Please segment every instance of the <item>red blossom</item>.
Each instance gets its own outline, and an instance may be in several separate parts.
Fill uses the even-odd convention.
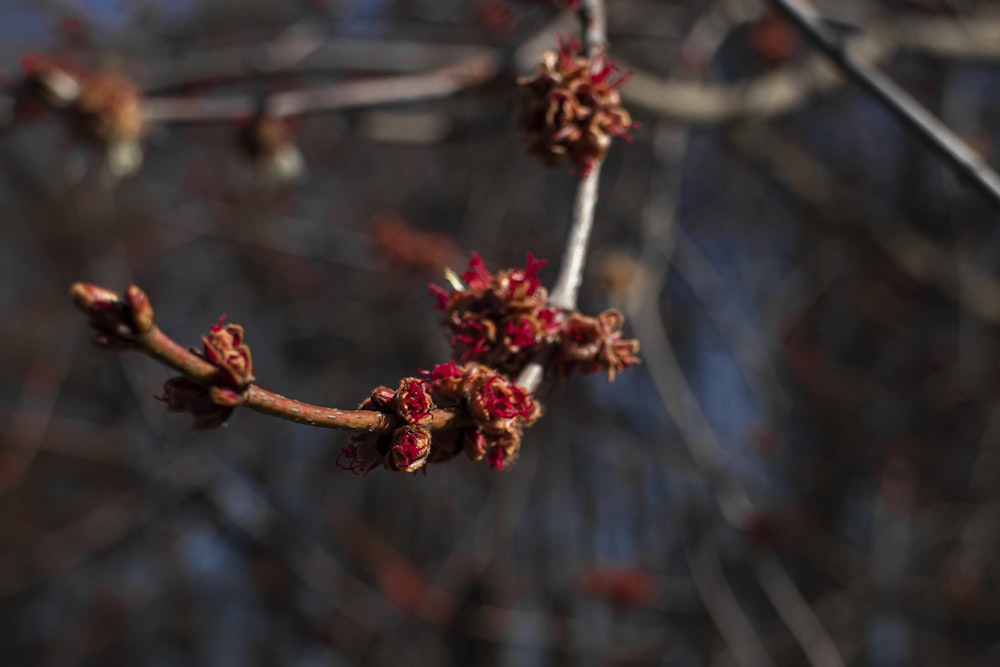
[[[502,471],[504,466],[504,461],[506,457],[506,454],[502,448],[498,446],[491,447],[486,455],[486,459],[492,469]]]
[[[241,326],[236,324],[222,325],[226,315],[222,315],[215,325],[210,326],[210,335],[202,337],[205,359],[217,367],[223,383],[233,388],[242,389],[254,380],[252,361],[249,348],[243,341],[244,332]]]
[[[541,286],[538,276],[540,270],[547,262],[547,260],[535,260],[532,254],[528,251],[526,265],[523,270],[517,269],[510,271],[509,280],[509,295],[515,298],[520,298],[533,295],[537,289]]]
[[[407,425],[396,430],[393,435],[393,443],[389,451],[388,467],[398,471],[413,472],[424,466],[430,453],[431,433],[422,427]]]
[[[451,293],[434,283],[428,284],[428,289],[433,297],[435,298],[436,302],[435,308],[442,311],[446,310]]]
[[[421,424],[431,420],[431,412],[435,407],[429,394],[426,382],[417,378],[409,377],[402,380],[395,395],[396,401],[396,413],[406,422],[412,424]]]
[[[482,291],[488,289],[492,284],[494,277],[492,273],[488,270],[478,253],[473,252],[468,265],[468,269],[462,274],[461,278],[469,288],[475,291]]]

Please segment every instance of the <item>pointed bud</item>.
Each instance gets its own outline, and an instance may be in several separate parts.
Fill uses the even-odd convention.
[[[154,322],[154,313],[147,296],[140,288],[135,285],[131,285],[126,289],[125,296],[125,301],[129,308],[132,326],[135,333],[139,335],[147,333],[152,329]]]
[[[91,283],[81,282],[77,282],[72,285],[70,289],[70,294],[76,306],[84,312],[89,314],[95,306],[99,308],[106,308],[118,304],[120,300],[118,295],[111,291]]]

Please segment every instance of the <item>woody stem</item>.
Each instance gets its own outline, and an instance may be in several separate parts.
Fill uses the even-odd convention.
[[[247,390],[245,407],[267,415],[311,426],[344,430],[379,433],[391,432],[402,423],[395,414],[369,410],[346,410],[310,404],[280,395],[256,385],[250,385]],[[177,343],[154,325],[149,331],[136,337],[137,349],[204,386],[210,386],[217,381],[217,369],[204,359]],[[440,409],[432,411],[432,420],[424,426],[433,431],[459,428],[471,425],[473,421],[466,411],[459,409]]]
[[[602,161],[596,161],[581,180],[577,190],[571,226],[564,250],[560,272],[549,300],[552,305],[567,311],[576,310],[579,287],[582,281],[597,200]],[[606,49],[606,16],[604,0],[583,0],[580,10],[580,15],[583,26],[583,36],[587,57],[593,60],[602,56]],[[545,364],[552,351],[547,347],[519,375],[517,383],[528,391],[534,391],[543,380]]]

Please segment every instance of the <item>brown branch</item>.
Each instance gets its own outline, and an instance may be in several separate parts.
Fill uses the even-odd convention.
[[[162,332],[152,320],[153,315],[144,294],[135,286],[129,286],[124,300],[105,288],[83,283],[75,283],[70,291],[78,307],[90,316],[91,323],[99,332],[94,341],[101,346],[113,349],[130,349],[142,352],[207,388],[223,386],[221,368],[181,345]],[[240,405],[260,413],[298,423],[324,428],[373,433],[390,433],[403,423],[396,414],[374,410],[348,410],[310,404],[280,395],[254,384],[248,384],[232,407]],[[456,429],[472,425],[474,421],[466,411],[458,408],[434,410],[430,421],[422,426],[432,431]]]

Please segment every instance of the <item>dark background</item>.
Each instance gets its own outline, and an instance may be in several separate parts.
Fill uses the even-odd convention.
[[[373,242],[377,222],[393,215],[436,237],[457,270],[476,249],[492,268],[522,265],[526,251],[550,259],[542,281],[555,279],[578,179],[565,168],[550,171],[521,153],[513,121],[516,76],[531,68],[534,38],[576,25],[553,8],[487,0],[144,2],[7,0],[0,11],[0,54],[7,83],[0,170],[0,665],[816,665],[1000,665],[997,551],[1000,427],[995,410],[1000,299],[997,206],[966,186],[862,92],[851,85],[817,87],[799,75],[817,60],[793,31],[751,3],[608,0],[611,51],[636,72],[624,95],[642,126],[608,154],[580,309],[619,307],[642,344],[645,363],[616,379],[575,378],[544,392],[546,416],[525,435],[521,461],[503,474],[461,458],[413,476],[378,471],[361,480],[334,465],[347,436],[238,411],[226,429],[197,434],[153,398],[171,372],[144,357],[97,350],[66,295],[73,280],[144,287],[167,334],[192,346],[221,313],[246,327],[260,385],[303,400],[350,408],[371,390],[448,357],[426,285],[441,269],[412,266]],[[298,182],[280,182],[246,160],[234,147],[240,121],[158,124],[143,140],[145,162],[138,174],[119,179],[54,116],[13,120],[19,56],[26,51],[50,52],[130,76],[152,96],[248,95],[429,69],[449,63],[456,44],[495,52],[499,70],[491,81],[442,99],[307,114],[294,127],[308,170]],[[1000,53],[980,32],[1000,23],[987,2],[829,2],[817,3],[849,39],[870,38],[886,47],[875,61],[994,164]],[[380,39],[379,55],[306,53],[290,73],[261,72],[264,45],[299,38],[331,44]],[[771,80],[788,81],[799,97],[782,109],[750,108],[749,94]],[[237,63],[226,77],[206,74],[221,62]],[[913,21],[930,27],[919,45]]]

